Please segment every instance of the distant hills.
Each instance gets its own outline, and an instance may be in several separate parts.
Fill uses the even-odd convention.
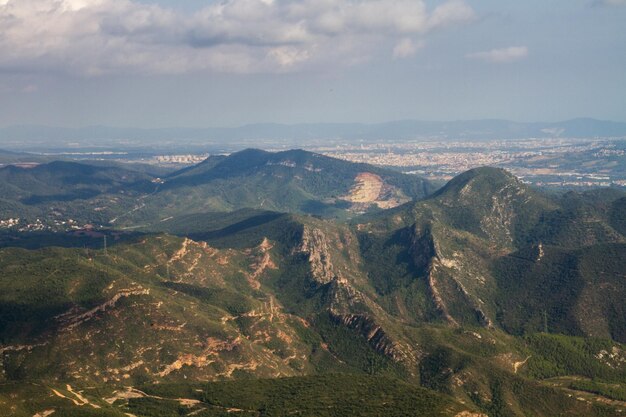
[[[143,166],[98,163],[52,162],[29,168],[10,166],[0,168],[0,215],[32,222],[36,219],[47,219],[48,224],[56,225],[69,219],[106,226],[131,226],[153,224],[170,217],[203,212],[224,212],[247,208],[313,214],[328,217],[350,217],[360,213],[393,207],[432,193],[437,187],[424,178],[366,164],[354,163],[300,150],[272,153],[254,149],[249,149],[226,156],[212,156],[201,163],[160,177],[147,171]]]
[[[158,207],[162,214],[174,215],[180,212],[180,208],[185,207],[187,211],[228,211],[245,207],[288,212],[315,214],[327,216],[339,216],[348,212],[357,213],[375,209],[395,207],[410,200],[423,197],[433,192],[437,187],[420,177],[366,164],[353,163],[301,150],[294,150],[274,153],[253,149],[248,149],[228,156],[210,157],[202,163],[168,175],[153,193],[144,200],[147,206]]]
[[[123,143],[130,147],[151,144],[179,144],[182,139],[187,145],[214,144],[226,146],[234,141],[241,146],[251,146],[261,139],[288,146],[300,146],[304,140],[329,141],[373,141],[423,139],[454,140],[507,139],[558,137],[580,138],[589,137],[626,137],[626,122],[603,121],[589,118],[580,118],[560,122],[539,122],[529,123],[500,120],[441,121],[425,121],[409,120],[370,124],[356,123],[319,123],[286,125],[282,124],[254,124],[230,128],[172,128],[150,129],[97,126],[74,128],[39,126],[15,126],[0,128],[0,147],[8,146],[12,148],[34,144],[47,146],[90,145],[118,144]]]

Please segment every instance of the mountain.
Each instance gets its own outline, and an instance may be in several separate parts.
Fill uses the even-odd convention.
[[[27,204],[31,204],[41,200],[68,200],[80,198],[85,199],[93,195],[114,192],[122,186],[131,184],[140,181],[151,180],[151,176],[119,167],[99,166],[83,163],[59,161],[35,166],[31,168],[23,168],[12,165],[0,168],[0,178],[3,188],[3,195],[23,201]]]
[[[504,171],[492,168],[480,168],[461,174],[428,199],[403,208],[394,214],[392,230],[388,215],[383,215],[373,223],[360,225],[364,229],[381,236],[377,240],[389,241],[400,233],[406,233],[401,251],[411,255],[416,273],[421,274],[436,305],[438,314],[453,325],[465,324],[499,326],[515,334],[546,330],[569,334],[609,338],[624,342],[624,313],[620,301],[626,294],[623,277],[626,236],[614,216],[622,205],[623,194],[609,190],[584,194],[568,193],[558,199],[549,198],[529,188]]]
[[[312,387],[290,406],[316,416],[315,405],[308,405],[314,398],[336,404],[324,385],[357,397],[373,391],[373,408],[389,401],[402,416],[399,398],[413,398],[413,412],[448,416],[493,414],[490,409],[520,415],[516,410],[532,411],[536,415],[617,415],[614,411],[568,397],[565,390],[533,379],[536,374],[564,364],[549,356],[550,351],[567,352],[573,359],[564,370],[583,375],[601,375],[609,381],[620,381],[626,373],[620,362],[626,353],[619,344],[598,340],[568,353],[568,344],[577,340],[552,338],[546,334],[521,340],[491,327],[450,328],[438,315],[436,301],[419,297],[424,284],[415,283],[392,303],[379,285],[375,260],[356,230],[326,220],[282,214],[251,222],[228,217],[203,241],[165,235],[140,236],[130,242],[112,243],[107,250],[45,248],[36,250],[0,249],[0,267],[4,272],[0,285],[3,390],[8,394],[0,399],[8,405],[10,396],[21,399],[18,416],[50,409],[71,413],[71,409],[129,413],[143,416],[160,415],[183,404],[187,412],[215,412],[214,408],[261,409],[263,403],[283,414],[286,404],[270,398],[301,386]],[[250,378],[280,378],[232,385],[249,394],[237,397],[222,380],[244,381]],[[32,399],[22,390],[26,381],[37,381]],[[410,308],[424,308],[424,319],[411,319]],[[353,415],[368,415],[356,402],[349,402]],[[610,363],[596,356],[603,351],[615,352]],[[401,265],[388,267],[392,275],[403,269]],[[387,394],[378,401],[380,388],[383,383]],[[218,381],[210,385],[190,381]],[[309,380],[290,379],[309,375]],[[356,376],[341,377],[337,372]]]
[[[158,207],[162,217],[177,215],[182,207],[196,212],[211,211],[228,211],[247,207],[280,211],[315,214],[327,216],[340,216],[347,212],[357,213],[369,210],[394,207],[413,199],[420,198],[434,191],[435,187],[423,178],[369,165],[352,163],[301,150],[296,150],[272,153],[254,149],[249,149],[226,156],[211,157],[202,163],[167,176],[154,192],[145,200],[146,206]]]
[[[181,139],[190,146],[213,145],[228,143],[251,146],[261,140],[293,147],[305,141],[365,140],[370,141],[425,139],[516,139],[538,137],[562,137],[577,138],[600,137],[626,137],[626,123],[596,120],[586,117],[558,122],[541,122],[527,123],[502,120],[432,121],[407,120],[368,124],[360,123],[316,123],[288,125],[267,123],[228,128],[167,128],[157,129],[119,128],[100,126],[77,128],[67,128],[40,126],[16,126],[0,128],[0,142],[5,147],[26,149],[31,146],[53,148],[71,145],[75,147],[77,142],[84,146],[110,146],[123,141],[128,146],[142,146],[158,144],[167,147],[180,147]]]
[[[31,163],[35,163],[50,162],[52,157],[47,156],[39,155],[23,152],[17,152],[1,149],[0,150],[0,166],[8,164]]]
[[[456,417],[513,416],[619,416],[626,400],[625,282],[624,193],[612,189],[549,196],[522,183],[507,171],[485,167],[463,173],[432,194],[385,210],[374,210],[346,222],[306,214],[296,209],[289,213],[233,206],[226,212],[192,212],[196,200],[185,195],[195,192],[217,196],[215,182],[224,181],[224,195],[265,193],[273,204],[286,203],[271,193],[317,192],[348,191],[363,167],[300,151],[273,153],[249,150],[226,157],[219,157],[163,178],[158,188],[142,198],[148,208],[178,202],[181,214],[137,229],[133,235],[116,230],[95,230],[71,244],[75,232],[37,236],[39,248],[18,249],[17,240],[0,251],[0,407],[15,406],[10,415],[30,416],[51,410],[60,415],[135,416],[214,415],[436,415]],[[407,190],[401,178],[384,171],[366,171],[400,190]],[[339,172],[344,178],[326,177],[326,171]],[[50,246],[51,241],[67,243],[65,248]],[[266,188],[275,180],[281,187]]]
[[[64,161],[56,161],[30,167],[10,165],[0,168],[0,213],[2,219],[21,219],[15,227],[40,227],[65,228],[71,225],[91,223],[102,224],[107,222],[113,215],[121,210],[131,210],[136,199],[145,194],[136,184],[150,184],[151,175],[130,167],[98,165]]]
[[[253,149],[249,149],[226,156],[213,156],[201,163],[169,174],[157,176],[158,172],[135,165],[65,162],[57,161],[28,168],[13,166],[0,168],[0,190],[4,197],[0,202],[0,212],[3,218],[21,218],[24,224],[33,224],[38,219],[48,227],[58,228],[72,219],[79,224],[113,225],[118,227],[156,224],[167,218],[201,212],[223,212],[246,208],[268,209],[278,211],[315,214],[330,217],[345,217],[396,206],[416,198],[421,198],[435,190],[435,186],[419,177],[365,164],[357,164],[299,150],[273,153]]]

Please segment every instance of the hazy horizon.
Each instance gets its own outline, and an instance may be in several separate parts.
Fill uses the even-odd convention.
[[[0,129],[23,128],[38,128],[67,129],[76,130],[93,128],[120,129],[156,130],[179,129],[183,130],[224,129],[235,129],[256,126],[277,126],[292,127],[314,125],[352,125],[371,126],[400,123],[461,123],[484,122],[506,122],[516,124],[555,124],[576,121],[586,121],[606,123],[626,124],[626,120],[615,120],[601,119],[583,116],[560,120],[516,120],[485,117],[487,118],[467,119],[434,120],[432,119],[395,119],[369,122],[347,121],[328,122],[324,121],[316,122],[302,121],[304,122],[285,123],[270,121],[265,121],[228,125],[168,125],[160,127],[156,127],[136,125],[125,125],[90,124],[73,126],[63,125],[39,124],[24,124],[0,125]]]

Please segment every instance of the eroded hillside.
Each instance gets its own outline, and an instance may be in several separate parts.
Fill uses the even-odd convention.
[[[1,404],[11,404],[13,416],[89,410],[97,415],[131,414],[145,416],[179,410],[184,415],[262,415],[262,406],[276,407],[272,393],[310,386],[333,408],[333,393],[321,387],[347,383],[344,374],[358,375],[362,382],[353,387],[355,398],[372,392],[382,377],[390,390],[386,398],[403,411],[401,397],[414,398],[427,415],[456,416],[486,415],[589,416],[620,415],[626,370],[626,350],[623,345],[624,241],[616,211],[621,203],[620,195],[603,199],[581,195],[546,197],[501,170],[481,169],[463,174],[431,197],[345,224],[316,217],[256,211],[189,215],[159,223],[165,233],[138,233],[115,240],[113,233],[107,251],[84,248],[0,249],[0,310]],[[357,199],[380,197],[384,186],[379,183],[352,190]],[[291,411],[323,416],[330,408],[311,408],[304,393]],[[582,218],[585,230],[598,230],[590,239],[572,239]],[[231,393],[225,380],[253,394],[248,398]],[[569,213],[569,221],[553,222],[560,212]],[[280,378],[265,383],[257,378]]]

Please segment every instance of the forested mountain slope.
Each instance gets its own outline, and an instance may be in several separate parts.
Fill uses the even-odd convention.
[[[491,167],[464,172],[430,197],[342,222],[303,214],[248,209],[178,215],[128,234],[102,229],[72,246],[73,235],[62,235],[66,248],[45,246],[26,250],[7,243],[0,251],[0,407],[12,405],[11,415],[27,416],[53,409],[61,415],[231,415],[356,415],[527,416],[618,416],[625,405],[626,351],[624,346],[625,242],[621,218],[624,194],[613,190],[550,197],[528,187],[508,173]],[[176,193],[224,178],[237,182],[242,171],[258,179],[266,169],[296,169],[309,163],[308,154],[254,154],[254,164],[239,163],[234,178],[226,156],[164,179],[162,192]],[[288,155],[297,166],[280,165]],[[108,237],[108,248],[102,248],[104,234]],[[369,398],[360,408],[357,398]],[[345,404],[336,394],[345,391]]]

